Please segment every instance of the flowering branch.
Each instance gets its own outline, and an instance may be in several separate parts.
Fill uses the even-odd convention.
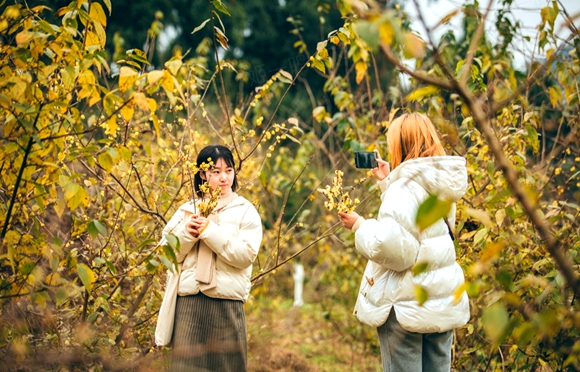
[[[344,173],[339,170],[335,170],[335,176],[332,182],[332,186],[328,185],[325,188],[322,193],[329,200],[324,202],[324,205],[327,210],[331,211],[335,209],[339,212],[351,213],[360,202],[359,198],[351,199],[349,192],[345,192],[342,185],[342,177]]]

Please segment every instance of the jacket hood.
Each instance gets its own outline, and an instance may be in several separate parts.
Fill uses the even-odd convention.
[[[386,187],[400,178],[408,179],[419,183],[428,193],[436,195],[441,198],[456,202],[466,193],[468,180],[467,177],[466,160],[462,157],[458,156],[433,156],[428,157],[413,159],[405,161],[392,171],[386,179]]]

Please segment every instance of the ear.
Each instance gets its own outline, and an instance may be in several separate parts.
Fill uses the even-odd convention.
[[[200,177],[202,180],[206,180],[206,175],[204,171],[201,171],[200,173]]]

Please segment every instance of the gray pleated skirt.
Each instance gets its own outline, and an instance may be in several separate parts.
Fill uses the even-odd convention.
[[[247,370],[247,338],[243,301],[218,299],[211,298],[201,293],[191,296],[178,296],[177,299],[173,334],[170,372],[195,372],[220,371],[243,372]]]

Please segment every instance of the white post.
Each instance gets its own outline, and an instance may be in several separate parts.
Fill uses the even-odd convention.
[[[293,306],[299,307],[304,304],[302,296],[303,290],[303,284],[305,275],[304,272],[304,268],[302,264],[298,263],[293,263],[294,271],[293,275],[294,285],[294,301]]]

